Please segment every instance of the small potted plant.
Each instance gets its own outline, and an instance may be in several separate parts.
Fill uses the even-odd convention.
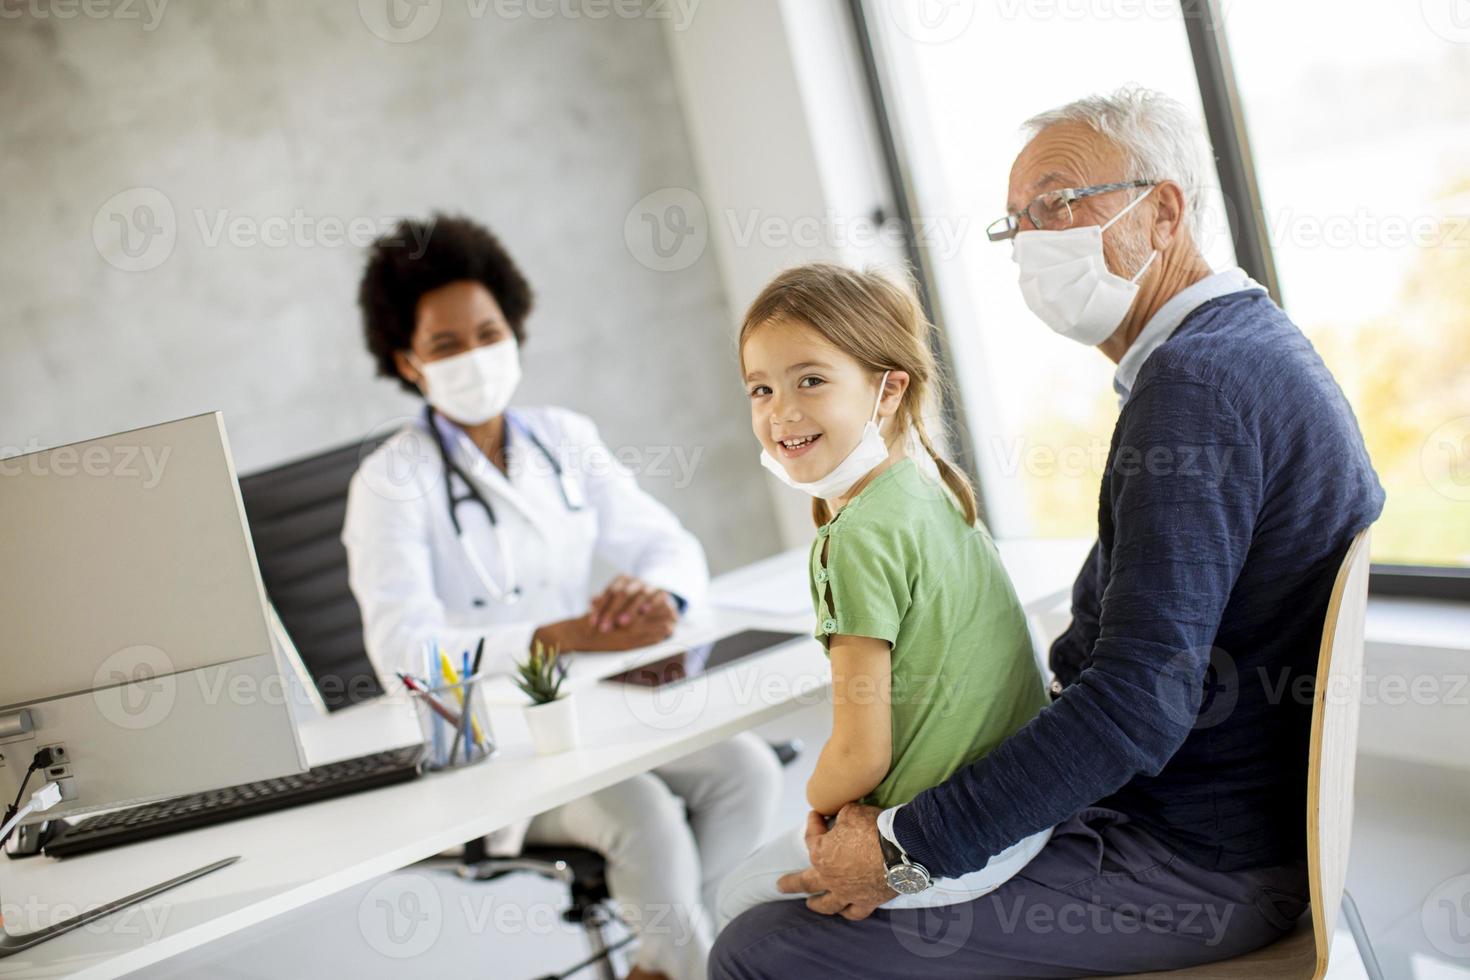
[[[577,718],[570,694],[562,695],[561,689],[567,673],[566,665],[559,660],[559,648],[546,646],[538,640],[534,644],[526,660],[516,665],[515,683],[533,702],[525,708],[525,715],[538,755],[550,755],[576,748],[579,742]]]

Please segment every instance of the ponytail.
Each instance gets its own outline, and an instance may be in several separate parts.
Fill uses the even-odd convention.
[[[912,429],[923,449],[934,462],[943,482],[949,490],[962,513],[967,525],[974,526],[978,520],[978,502],[972,486],[966,475],[935,449],[931,442],[921,417],[916,414],[912,421]],[[814,497],[812,503],[812,516],[815,524],[818,528],[829,522],[832,518],[827,502],[822,498]]]
[[[936,451],[930,441],[921,417],[915,416],[913,424],[921,445],[935,463],[944,483],[953,494],[968,525],[974,526],[978,519],[978,510],[977,501],[972,487],[966,475]]]

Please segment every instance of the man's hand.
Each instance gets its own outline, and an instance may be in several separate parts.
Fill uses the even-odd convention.
[[[874,807],[851,803],[843,807],[829,831],[824,816],[814,811],[809,813],[806,830],[806,842],[812,867],[806,870],[785,875],[778,880],[778,889],[784,893],[813,893],[806,903],[811,910],[826,915],[838,914],[853,921],[867,918],[873,910],[898,894],[886,883],[886,871],[879,842],[876,820],[880,810]]]
[[[671,625],[677,618],[676,604],[668,593],[631,576],[618,575],[602,592],[592,599],[588,616],[599,632],[606,633],[629,626],[639,619],[647,617],[668,621]]]

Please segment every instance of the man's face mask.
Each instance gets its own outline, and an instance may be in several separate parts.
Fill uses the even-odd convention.
[[[1018,231],[1013,238],[1013,260],[1020,266],[1019,283],[1026,305],[1056,333],[1089,346],[1096,346],[1111,337],[1126,316],[1139,290],[1138,282],[1158,254],[1156,249],[1132,278],[1121,277],[1108,269],[1103,254],[1103,233],[1147,197],[1152,187],[1104,224],[1057,230]]]

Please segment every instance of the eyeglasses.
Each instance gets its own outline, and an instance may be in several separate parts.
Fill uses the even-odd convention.
[[[1160,182],[1146,179],[1136,179],[1128,181],[1049,191],[1038,196],[1019,212],[1009,214],[988,226],[986,233],[990,241],[1001,241],[1013,238],[1020,230],[1020,219],[1023,214],[1035,229],[1051,231],[1065,230],[1072,227],[1073,219],[1072,201],[1121,190],[1153,186]]]

